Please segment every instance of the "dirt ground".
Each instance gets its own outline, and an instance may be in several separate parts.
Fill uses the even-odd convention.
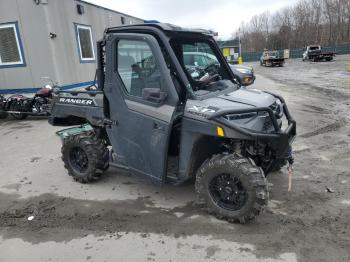
[[[194,186],[190,184],[176,187],[171,185],[159,187],[146,180],[115,169],[110,169],[101,181],[87,185],[77,184],[67,175],[60,158],[60,141],[54,132],[60,129],[48,125],[45,119],[30,119],[23,121],[8,120],[0,122],[0,261],[176,261],[350,261],[350,73],[346,71],[350,56],[338,56],[334,62],[314,63],[297,60],[288,61],[284,67],[269,68],[261,67],[256,63],[251,63],[257,75],[256,83],[252,87],[276,92],[284,96],[298,124],[298,136],[294,146],[295,161],[292,193],[287,192],[288,181],[286,169],[270,174],[268,178],[270,185],[270,201],[267,210],[254,221],[246,225],[232,224],[218,220],[201,211],[195,204]],[[27,220],[32,215],[34,220]]]

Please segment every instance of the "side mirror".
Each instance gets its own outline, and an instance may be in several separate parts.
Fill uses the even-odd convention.
[[[166,97],[167,97],[167,93],[163,91],[162,91],[158,88],[144,88],[142,91],[142,97],[144,100],[156,103],[160,103],[164,101],[165,101]]]

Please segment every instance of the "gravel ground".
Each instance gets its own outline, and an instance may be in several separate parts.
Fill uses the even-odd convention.
[[[288,86],[292,86],[311,89],[316,92],[321,92],[332,97],[341,97],[345,95],[349,98],[350,92],[350,72],[348,72],[348,64],[350,64],[350,55],[340,55],[330,62],[312,62],[306,61],[304,62],[300,59],[295,59],[287,60],[284,67],[263,67],[255,63],[247,63],[248,65],[252,65],[257,73],[269,78],[270,79]]]
[[[270,174],[268,178],[271,190],[270,203],[266,211],[254,221],[246,225],[232,224],[220,221],[202,212],[194,203],[194,186],[190,184],[176,187],[169,185],[159,187],[142,178],[133,176],[115,169],[110,169],[101,181],[87,185],[77,184],[67,175],[60,158],[60,141],[54,134],[59,128],[48,125],[45,119],[30,119],[23,121],[8,120],[0,122],[0,261],[205,261],[350,261],[350,173],[349,169],[350,155],[350,127],[349,123],[350,93],[350,73],[346,71],[350,56],[338,56],[333,63],[314,63],[291,60],[282,68],[267,68],[251,63],[257,75],[256,83],[252,87],[276,92],[284,96],[298,124],[298,136],[294,148],[295,160],[292,193],[287,192],[287,170]],[[33,220],[28,221],[28,216],[34,216]]]

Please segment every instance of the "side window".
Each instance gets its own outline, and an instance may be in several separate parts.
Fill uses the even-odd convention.
[[[194,65],[193,56],[190,54],[184,54],[183,61],[184,61],[184,65],[186,66],[190,66]]]
[[[93,45],[92,35],[90,26],[88,26],[76,24],[76,32],[78,45],[78,49],[81,63],[82,62],[93,62],[95,61],[95,57]]]
[[[123,82],[127,93],[133,96],[142,97],[143,89],[146,88],[152,88],[161,89],[161,82],[159,66],[157,64],[151,49],[147,42],[140,40],[119,40],[117,43],[117,71]]]
[[[20,66],[25,64],[21,48],[20,40],[17,25],[16,23],[10,23],[8,24],[0,24],[0,67]]]

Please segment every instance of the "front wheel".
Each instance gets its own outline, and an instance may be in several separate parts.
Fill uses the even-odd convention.
[[[255,218],[261,212],[262,212],[268,201],[268,187],[266,179],[262,170],[256,166],[254,162],[250,159],[230,154],[216,155],[204,162],[197,172],[196,179],[196,190],[198,194],[199,201],[205,204],[207,211],[220,219],[226,220],[230,222],[236,222],[245,223]]]
[[[284,159],[280,160],[278,160],[275,164],[273,168],[272,167],[271,172],[275,172],[280,171],[286,164],[287,166],[288,161]]]
[[[101,139],[97,138],[94,132],[85,132],[73,136],[69,136],[64,139],[62,149],[62,159],[67,170],[69,175],[73,177],[77,181],[83,183],[87,183],[92,182],[99,179],[103,173],[108,167],[109,163],[109,152],[106,145],[105,141]]]

